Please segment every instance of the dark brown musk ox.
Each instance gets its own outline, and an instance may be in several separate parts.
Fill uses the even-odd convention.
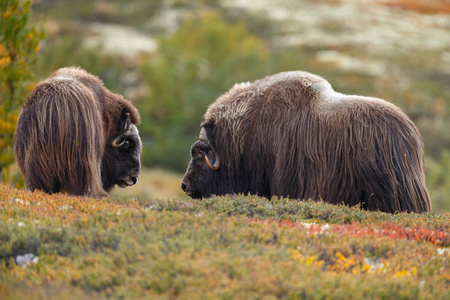
[[[307,72],[294,71],[280,73],[249,83],[236,84],[231,90],[220,97],[207,109],[199,138],[191,147],[191,160],[181,184],[182,189],[191,197],[198,198],[227,194],[248,193],[270,198],[274,196],[302,199],[322,200],[334,204],[344,203],[351,206],[358,205],[369,210],[388,212],[425,212],[431,210],[430,198],[425,186],[424,165],[424,147],[420,134],[411,120],[397,107],[381,99],[352,95],[345,95],[334,91],[329,83],[321,77]]]
[[[142,145],[136,126],[140,120],[139,112],[129,101],[105,88],[100,79],[80,68],[60,68],[47,79],[37,84],[28,96],[19,117],[14,139],[14,149],[18,165],[24,177],[29,190],[41,190],[49,194],[63,192],[74,195],[85,195],[95,197],[105,196],[116,184],[123,188],[137,183],[140,172],[140,156]]]

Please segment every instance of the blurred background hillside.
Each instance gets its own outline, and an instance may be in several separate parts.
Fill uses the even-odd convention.
[[[35,82],[43,79],[62,66],[80,66],[101,78],[111,91],[122,94],[133,102],[141,112],[142,122],[139,128],[144,145],[143,162],[145,168],[140,182],[136,187],[116,190],[117,196],[167,197],[183,197],[179,184],[189,160],[190,145],[197,139],[204,112],[208,105],[238,82],[251,81],[280,71],[303,70],[318,74],[327,79],[337,91],[348,94],[358,94],[383,98],[401,107],[417,125],[425,142],[427,183],[433,203],[433,210],[440,213],[450,210],[450,0],[280,0],[276,1],[264,0],[170,0],[95,0],[35,0],[32,6],[33,18],[44,23],[48,36],[41,42],[34,71]]]

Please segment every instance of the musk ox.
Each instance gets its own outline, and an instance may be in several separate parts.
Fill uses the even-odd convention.
[[[140,119],[137,109],[121,96],[106,89],[100,79],[79,68],[61,68],[47,79],[37,84],[28,96],[19,117],[14,139],[14,150],[19,167],[25,178],[27,187],[32,191],[38,189],[50,194],[59,192],[96,197],[105,196],[116,184],[123,188],[137,183],[140,172],[140,163],[141,141],[136,127]]]
[[[333,204],[344,203],[351,206],[359,205],[364,209],[387,212],[425,212],[431,210],[429,195],[425,186],[424,167],[424,147],[420,134],[411,120],[397,107],[381,99],[343,94],[334,91],[329,83],[321,77],[307,72],[296,71],[280,73],[251,83],[236,84],[231,90],[220,97],[207,109],[199,138],[191,147],[191,160],[181,184],[182,189],[191,197],[196,198],[235,193],[254,194],[265,197],[280,196],[293,198],[322,200]]]

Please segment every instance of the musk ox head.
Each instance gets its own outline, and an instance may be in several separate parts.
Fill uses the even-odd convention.
[[[33,190],[38,189],[48,193],[64,192],[75,195],[104,196],[116,185],[123,187],[137,183],[140,171],[140,154],[142,147],[138,131],[136,126],[139,122],[139,113],[135,107],[121,96],[106,89],[98,78],[79,68],[61,68],[47,79],[37,84],[28,97],[20,114],[14,139],[14,150],[19,167],[24,176],[28,189]]]
[[[119,133],[110,143],[106,148],[102,163],[102,174],[103,188],[108,192],[115,184],[122,188],[136,184],[139,180],[140,168],[140,154],[142,149],[142,145],[137,127],[131,123],[130,117],[130,113],[126,113],[122,115],[119,124]]]
[[[322,200],[333,204],[344,203],[351,206],[358,205],[365,209],[389,212],[403,211],[422,212],[431,210],[430,199],[426,188],[423,164],[424,158],[423,142],[417,129],[408,117],[397,107],[381,99],[358,96],[350,96],[335,92],[327,81],[321,77],[310,73],[297,71],[279,73],[251,83],[238,84],[211,104],[207,110],[198,141],[193,144],[191,150],[191,160],[181,184],[182,189],[193,198],[199,198],[233,193],[254,194],[265,197],[280,196],[301,199]]]
[[[199,140],[192,145],[191,150],[191,160],[181,185],[182,188],[187,194],[193,198],[209,197],[212,192],[218,194],[218,186],[209,186],[210,183],[218,182],[222,176],[218,176],[225,171],[226,167],[222,168],[220,160],[217,156],[210,143],[208,140],[205,127],[210,128],[206,125],[200,132]]]

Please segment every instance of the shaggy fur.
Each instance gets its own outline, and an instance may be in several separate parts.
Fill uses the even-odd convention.
[[[282,196],[294,198],[322,200],[333,204],[344,203],[352,206],[357,205],[369,210],[389,212],[405,211],[410,212],[424,212],[432,209],[425,183],[424,168],[424,146],[418,130],[409,118],[397,107],[381,99],[346,95],[335,92],[327,81],[316,75],[305,72],[283,72],[254,82],[235,85],[230,91],[219,98],[208,108],[199,140],[191,148],[192,158],[182,183],[183,189],[192,197],[207,197],[212,194],[249,193],[267,197]],[[218,156],[222,165],[218,171],[212,171],[205,166],[204,154],[212,160]]]
[[[113,93],[106,89],[98,78],[79,68],[62,68],[55,72],[47,79],[37,84],[28,97],[19,118],[14,140],[14,150],[19,167],[25,178],[27,186],[30,190],[38,189],[49,193],[64,192],[76,195],[87,195],[97,197],[103,196],[120,181],[117,177],[112,184],[110,176],[120,176],[123,180],[125,174],[110,174],[101,167],[109,162],[103,160],[114,155],[110,144],[123,130],[124,119],[126,115],[134,125],[139,123],[139,114],[135,107],[121,96]],[[135,168],[132,172],[138,177],[140,171]],[[136,142],[140,152],[140,140]],[[137,160],[140,169],[139,153]]]

